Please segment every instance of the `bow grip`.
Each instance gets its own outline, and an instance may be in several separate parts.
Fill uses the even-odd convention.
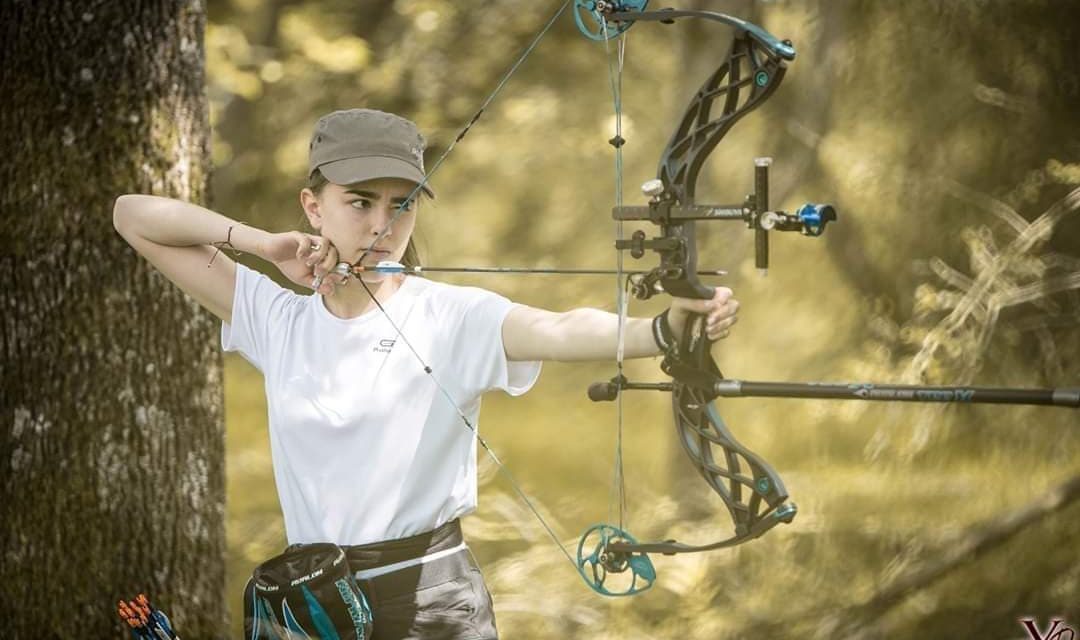
[[[661,277],[661,284],[665,292],[675,297],[694,299],[710,299],[714,296],[715,288],[701,282],[697,275],[697,249],[694,230],[695,221],[687,221],[666,230],[665,236],[678,238],[680,246],[678,252],[665,252],[661,254],[661,266],[668,273],[678,274],[677,277]]]

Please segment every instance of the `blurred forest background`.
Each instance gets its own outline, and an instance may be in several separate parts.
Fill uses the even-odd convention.
[[[743,308],[734,335],[715,348],[721,368],[732,377],[749,379],[856,380],[1025,386],[1077,385],[1080,373],[1080,2],[690,2],[679,8],[708,8],[747,18],[794,42],[799,54],[777,94],[722,141],[702,174],[698,202],[736,202],[752,190],[752,158],[773,156],[772,205],[789,210],[807,200],[835,203],[841,219],[819,240],[774,236],[771,273],[762,279],[752,267],[752,234],[729,225],[701,226],[701,267],[726,269]],[[1017,637],[1019,617],[1061,615],[1080,625],[1080,518],[1073,479],[1080,471],[1080,419],[1075,411],[1033,408],[909,406],[789,400],[727,400],[720,407],[736,435],[779,470],[800,510],[795,522],[737,550],[655,559],[660,576],[653,591],[631,600],[606,601],[587,590],[506,483],[486,464],[480,508],[464,525],[493,591],[501,632],[509,638],[915,637]],[[428,164],[446,147],[557,4],[511,0],[479,4],[435,0],[357,1],[228,0],[211,3],[206,41],[213,130],[213,206],[231,216],[278,231],[297,227],[307,139],[316,117],[333,109],[366,106],[412,117],[429,137]],[[605,47],[580,37],[569,14],[564,15],[433,180],[440,197],[420,213],[419,246],[426,265],[612,266],[612,109]],[[613,374],[611,365],[546,365],[540,383],[524,398],[489,397],[481,420],[485,436],[570,546],[580,531],[608,514],[615,428],[613,406],[588,403],[584,388]],[[638,203],[637,185],[654,175],[658,156],[691,94],[725,56],[731,33],[719,25],[685,20],[672,27],[640,24],[629,32],[624,81],[625,198]],[[628,394],[625,459],[632,531],[639,537],[706,542],[727,536],[729,519],[721,504],[686,464],[674,434],[666,396]],[[226,356],[229,595],[237,629],[241,587],[255,564],[281,550],[284,540],[270,466],[260,376],[238,357]],[[583,305],[613,310],[614,284],[602,279],[536,276],[476,276],[445,279],[490,288],[518,302],[559,310]],[[657,361],[632,363],[631,377],[659,379]],[[662,299],[631,305],[633,315],[651,316],[665,305]]]

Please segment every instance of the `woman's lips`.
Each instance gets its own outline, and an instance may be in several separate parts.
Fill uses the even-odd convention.
[[[375,262],[386,260],[391,255],[391,251],[376,249],[372,249],[362,254],[364,262],[372,261]]]

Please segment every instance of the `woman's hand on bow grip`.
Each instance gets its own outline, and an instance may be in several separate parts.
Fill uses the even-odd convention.
[[[733,296],[733,291],[726,287],[716,287],[712,299],[703,299],[673,298],[672,303],[668,316],[668,320],[674,334],[681,339],[682,333],[691,314],[700,314],[706,317],[705,331],[708,338],[713,341],[726,338],[730,335],[731,328],[738,320],[739,303]]]
[[[332,295],[335,286],[343,285],[347,280],[347,276],[340,276],[325,277],[332,271],[339,261],[337,249],[325,238],[297,231],[290,231],[270,235],[261,245],[260,257],[272,263],[292,282],[325,295]],[[315,289],[316,280],[319,284]]]

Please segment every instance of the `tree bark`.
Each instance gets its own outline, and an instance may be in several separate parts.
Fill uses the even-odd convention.
[[[116,601],[144,592],[169,613],[184,638],[225,636],[223,426],[221,364],[213,318],[136,257],[111,226],[113,199],[125,192],[151,193],[205,202],[210,168],[203,46],[205,8],[199,0],[159,0],[139,3],[9,0],[0,4],[0,149],[0,203],[4,218],[0,278],[4,283],[0,329],[2,396],[0,400],[0,548],[0,612],[5,638],[103,638],[125,633],[115,612]]]

